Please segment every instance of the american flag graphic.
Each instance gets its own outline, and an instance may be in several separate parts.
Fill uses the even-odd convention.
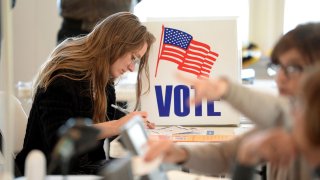
[[[184,71],[195,75],[199,78],[208,78],[212,69],[214,63],[219,54],[210,50],[210,46],[204,43],[194,40],[192,35],[177,29],[170,28],[166,28],[162,25],[162,33],[161,37],[157,63],[156,68],[155,77],[157,76],[158,66],[160,60],[165,60],[173,62],[178,64],[178,70]]]

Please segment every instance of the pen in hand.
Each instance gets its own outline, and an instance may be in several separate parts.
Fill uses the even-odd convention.
[[[111,104],[112,107],[126,114],[127,114],[131,113],[127,110],[121,107],[114,104]],[[151,122],[147,120],[148,121],[146,121],[149,125]]]
[[[112,107],[118,110],[123,113],[127,114],[131,113],[129,111],[119,106],[112,104],[111,105]]]

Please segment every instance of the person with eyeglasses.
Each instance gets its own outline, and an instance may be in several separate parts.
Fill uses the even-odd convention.
[[[297,153],[297,159],[292,168],[296,170],[296,173],[291,172],[287,179],[320,179],[320,173],[320,113],[319,109],[320,105],[320,64],[318,63],[313,67],[304,68],[304,72],[300,81],[298,88],[298,92],[296,96],[290,99],[290,111],[293,118],[293,126],[291,131],[287,131],[282,128],[274,128],[261,131],[246,138],[246,140],[240,146],[237,158],[242,165],[241,167],[242,172],[238,171],[239,174],[246,172],[245,174],[251,174],[252,178],[253,167],[261,161],[261,159],[271,159],[274,163],[277,159],[281,159],[282,154],[290,154]],[[293,148],[292,149],[288,143],[283,144],[285,142],[289,142],[295,146],[296,152],[292,152]],[[274,142],[282,144],[278,144],[279,149],[275,146]],[[283,168],[282,167],[278,167],[278,170]],[[274,140],[279,138],[283,140]],[[273,150],[273,154],[269,152]]]
[[[290,131],[293,122],[289,110],[289,99],[296,96],[298,92],[298,86],[304,73],[305,68],[313,65],[320,61],[320,23],[309,23],[298,26],[281,37],[274,47],[271,57],[272,67],[276,72],[276,81],[280,96],[278,97],[260,92],[256,92],[236,83],[230,81],[223,77],[211,79],[190,79],[179,75],[179,79],[187,84],[192,85],[196,92],[195,97],[191,98],[191,103],[196,104],[201,102],[204,97],[210,100],[222,99],[227,102],[237,110],[257,124],[256,128],[230,141],[217,144],[209,144],[197,146],[179,146],[168,140],[157,142],[150,142],[150,147],[145,157],[145,161],[150,161],[162,154],[164,161],[168,162],[181,164],[187,168],[208,174],[218,175],[224,173],[232,173],[233,168],[237,163],[237,158],[240,152],[247,151],[255,153],[248,157],[257,158],[259,163],[264,162],[272,162],[268,166],[267,177],[274,180],[293,179],[311,179],[310,169],[303,159],[299,156],[293,161],[294,157],[297,155],[295,145],[291,138],[287,138],[283,133],[278,133],[271,137],[254,141],[240,151],[241,145],[246,142],[248,138],[263,130],[278,127]]]
[[[154,128],[154,124],[147,122],[147,112],[141,111],[137,111],[140,103],[140,96],[142,93],[142,83],[148,84],[150,82],[141,80],[142,73],[148,66],[148,59],[150,47],[154,43],[155,38],[139,20],[136,16],[128,12],[120,12],[107,17],[93,28],[92,32],[85,36],[70,38],[64,41],[55,48],[49,56],[48,60],[44,63],[34,82],[34,93],[32,106],[28,120],[26,133],[23,148],[16,158],[19,169],[24,173],[24,166],[26,158],[29,152],[34,149],[41,150],[44,154],[49,165],[51,162],[51,154],[58,140],[57,133],[59,128],[66,123],[69,118],[90,118],[93,122],[93,126],[100,130],[97,148],[73,158],[72,165],[68,174],[97,174],[99,170],[106,162],[106,156],[103,147],[105,138],[112,138],[120,134],[120,127],[134,116],[138,115],[142,116],[148,128]],[[128,71],[132,72],[138,67],[137,84],[136,104],[134,112],[125,114],[111,107],[116,101],[116,97],[114,83],[115,79],[121,76]],[[62,173],[58,171],[56,173]]]

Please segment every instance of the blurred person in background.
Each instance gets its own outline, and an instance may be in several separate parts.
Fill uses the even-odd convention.
[[[296,97],[291,100],[291,113],[294,119],[292,132],[288,132],[281,128],[277,128],[263,131],[252,135],[242,142],[239,149],[237,158],[242,166],[246,167],[247,171],[254,172],[247,167],[253,167],[264,159],[268,159],[273,162],[277,162],[277,160],[282,159],[282,155],[286,153],[291,154],[292,152],[290,148],[287,148],[288,144],[278,144],[279,149],[269,145],[279,137],[286,139],[284,142],[290,142],[290,144],[294,144],[297,150],[297,157],[306,160],[309,171],[307,171],[309,179],[313,178],[315,179],[320,178],[320,109],[319,111],[320,103],[320,68],[319,63],[315,68],[311,68],[306,72],[298,89],[299,90]],[[306,179],[306,177],[298,176],[291,176],[291,179]],[[302,166],[302,164],[296,164],[298,166]]]
[[[80,35],[85,35],[89,33],[97,23],[105,18],[110,15],[115,13],[125,11],[132,12],[134,6],[141,0],[57,0],[58,10],[59,8],[59,13],[63,20],[59,31],[57,37],[57,42],[59,43],[69,37],[74,37]]]

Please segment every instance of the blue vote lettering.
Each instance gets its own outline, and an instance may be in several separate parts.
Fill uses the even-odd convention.
[[[171,104],[172,96],[173,94],[174,106],[174,113],[176,116],[183,117],[188,116],[190,113],[190,107],[187,102],[190,98],[190,89],[194,89],[193,87],[189,88],[188,86],[184,85],[176,85],[178,86],[174,87],[171,85],[166,85],[165,88],[164,95],[162,90],[162,86],[156,84],[155,89],[156,97],[159,115],[161,117],[169,117],[170,115]],[[214,101],[207,101],[207,116],[221,116],[221,112],[216,112],[215,110]],[[195,107],[195,116],[202,116],[202,105],[200,104],[196,106]]]
[[[177,116],[182,117],[186,116],[190,114],[190,107],[187,105],[186,100],[187,102],[190,98],[190,92],[188,87],[184,85],[179,85],[174,88],[174,111]],[[182,98],[181,96],[182,94]]]
[[[202,104],[201,103],[197,105],[195,107],[195,116],[202,116]],[[192,87],[191,85],[191,89],[194,89],[193,85]]]
[[[172,95],[172,86],[166,86],[165,93],[165,98],[163,98],[162,91],[162,90],[161,86],[155,86],[156,97],[157,101],[159,116],[162,117],[168,117],[170,114],[171,99]]]

